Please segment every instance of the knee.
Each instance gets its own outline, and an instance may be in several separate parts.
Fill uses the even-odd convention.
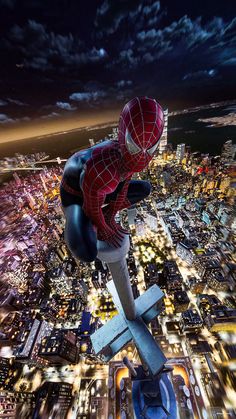
[[[97,255],[97,249],[90,247],[92,248],[86,248],[80,243],[79,243],[76,245],[68,244],[68,246],[73,256],[83,262],[90,263],[96,259]]]
[[[143,181],[142,189],[143,191],[143,196],[145,197],[149,196],[152,190],[152,187],[150,183],[146,181]]]
[[[94,261],[96,259],[97,255],[97,251],[92,251],[94,252],[85,253],[85,252],[80,254],[79,259],[83,262],[90,263]]]

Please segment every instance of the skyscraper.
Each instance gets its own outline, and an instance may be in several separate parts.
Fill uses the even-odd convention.
[[[179,163],[181,163],[184,157],[185,153],[185,144],[183,143],[177,145],[176,155],[176,159],[177,159]]]
[[[167,142],[168,126],[168,108],[164,110],[164,127],[162,135],[160,141],[159,148],[159,152],[161,153],[165,150],[167,146]]]
[[[222,160],[229,161],[227,162],[234,160],[235,155],[236,151],[236,145],[232,143],[232,140],[227,140],[223,145],[221,153]]]

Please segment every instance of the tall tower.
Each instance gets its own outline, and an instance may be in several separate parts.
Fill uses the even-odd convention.
[[[185,145],[183,142],[182,144],[178,144],[177,146],[176,155],[176,159],[177,159],[179,163],[181,163],[184,157],[185,153]]]
[[[17,186],[20,186],[22,183],[20,178],[16,172],[14,172],[13,175],[14,178]]]
[[[48,190],[46,185],[44,176],[41,174],[39,175],[43,186],[45,192],[49,191]]]
[[[168,126],[168,108],[164,110],[164,127],[162,135],[160,140],[159,151],[161,153],[166,150],[167,144]]]
[[[236,144],[233,144],[232,140],[227,140],[223,145],[221,152],[221,156],[222,160],[227,161],[225,162],[229,162],[233,160],[234,160],[235,155],[236,151]]]

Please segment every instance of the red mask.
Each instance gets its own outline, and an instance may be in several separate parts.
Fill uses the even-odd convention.
[[[140,172],[147,166],[153,157],[154,153],[157,148],[164,126],[164,121],[163,110],[156,100],[146,97],[136,97],[128,102],[123,109],[120,116],[118,140],[120,144],[124,165],[126,169],[135,172]]]

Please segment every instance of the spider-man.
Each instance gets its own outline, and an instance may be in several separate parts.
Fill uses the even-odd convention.
[[[148,196],[151,190],[150,182],[144,181],[131,180],[132,175],[136,172],[140,172],[147,167],[153,157],[163,131],[164,121],[162,108],[156,100],[146,97],[136,97],[127,103],[121,112],[118,130],[118,141],[110,140],[105,141],[88,149],[80,151],[71,156],[66,163],[60,188],[62,205],[66,219],[65,238],[67,244],[73,255],[83,261],[88,262],[95,260],[97,253],[97,239],[106,241],[117,248],[123,239],[123,234],[129,233],[115,222],[115,215],[119,210],[129,207]]]

